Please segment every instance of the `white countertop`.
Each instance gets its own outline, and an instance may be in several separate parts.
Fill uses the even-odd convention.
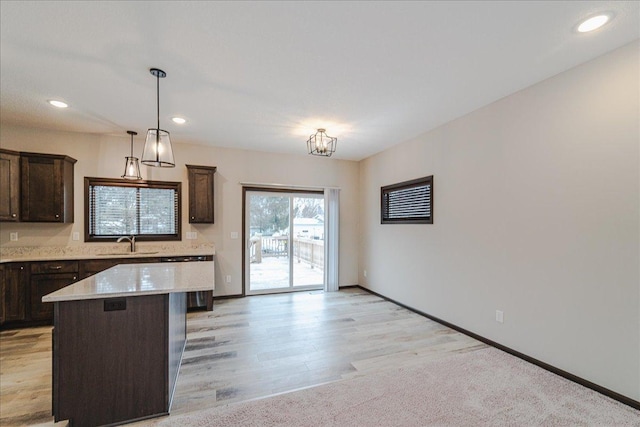
[[[197,291],[208,291],[214,289],[214,261],[205,261],[203,262],[131,264],[118,265],[70,285],[64,288],[44,296],[42,302],[53,302],[135,296]]]
[[[216,255],[214,250],[207,249],[205,250],[175,250],[171,251],[161,250],[142,250],[135,252],[118,252],[116,251],[104,253],[76,254],[52,253],[53,254],[35,255],[31,254],[23,255],[16,255],[4,257],[0,257],[0,263],[42,261],[71,261],[75,260],[98,259],[140,258],[157,257],[192,256],[207,256]]]

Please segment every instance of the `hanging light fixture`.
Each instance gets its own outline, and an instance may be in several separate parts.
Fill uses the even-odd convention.
[[[127,131],[128,134],[131,135],[131,149],[130,156],[126,156],[126,162],[124,175],[120,176],[125,179],[134,180],[141,180],[142,178],[140,172],[139,163],[137,158],[133,156],[133,136],[138,134],[134,131]]]
[[[316,133],[311,135],[307,141],[307,143],[309,154],[330,157],[335,151],[337,143],[337,138],[328,136],[325,129],[319,128]]]
[[[165,130],[160,129],[159,118],[159,79],[166,77],[166,72],[156,68],[151,68],[149,72],[157,78],[157,128],[148,130],[142,157],[142,163],[149,166],[158,167],[175,167],[175,163],[171,144],[169,132]]]

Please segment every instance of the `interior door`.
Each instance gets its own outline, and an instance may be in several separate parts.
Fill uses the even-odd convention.
[[[312,193],[293,191],[278,191],[253,189],[245,191],[245,294],[258,294],[322,288],[324,284],[324,197],[322,193]]]

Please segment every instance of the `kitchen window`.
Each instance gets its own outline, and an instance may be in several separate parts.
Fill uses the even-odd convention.
[[[95,178],[85,177],[85,241],[105,241],[114,240],[122,236],[135,236],[138,241],[151,240],[159,241],[166,240],[181,240],[181,182],[151,181],[132,181],[104,178]]]
[[[381,224],[433,224],[433,175],[416,179],[382,187],[381,188]]]

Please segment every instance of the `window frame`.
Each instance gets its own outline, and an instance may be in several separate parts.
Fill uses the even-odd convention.
[[[381,224],[433,224],[434,210],[434,201],[433,196],[434,192],[433,175],[428,176],[385,186],[381,187],[380,198],[380,212]],[[396,191],[423,186],[430,185],[429,201],[430,211],[430,216],[425,219],[418,219],[414,217],[408,217],[392,219],[385,218],[385,195],[394,191]]]
[[[136,241],[182,241],[182,235],[181,231],[182,227],[182,182],[141,180],[135,181],[111,178],[84,177],[84,220],[85,242],[115,242],[122,235],[114,236],[100,236],[90,235],[90,186],[107,186],[137,188],[166,189],[171,189],[175,191],[177,199],[176,210],[176,234],[134,234]]]

